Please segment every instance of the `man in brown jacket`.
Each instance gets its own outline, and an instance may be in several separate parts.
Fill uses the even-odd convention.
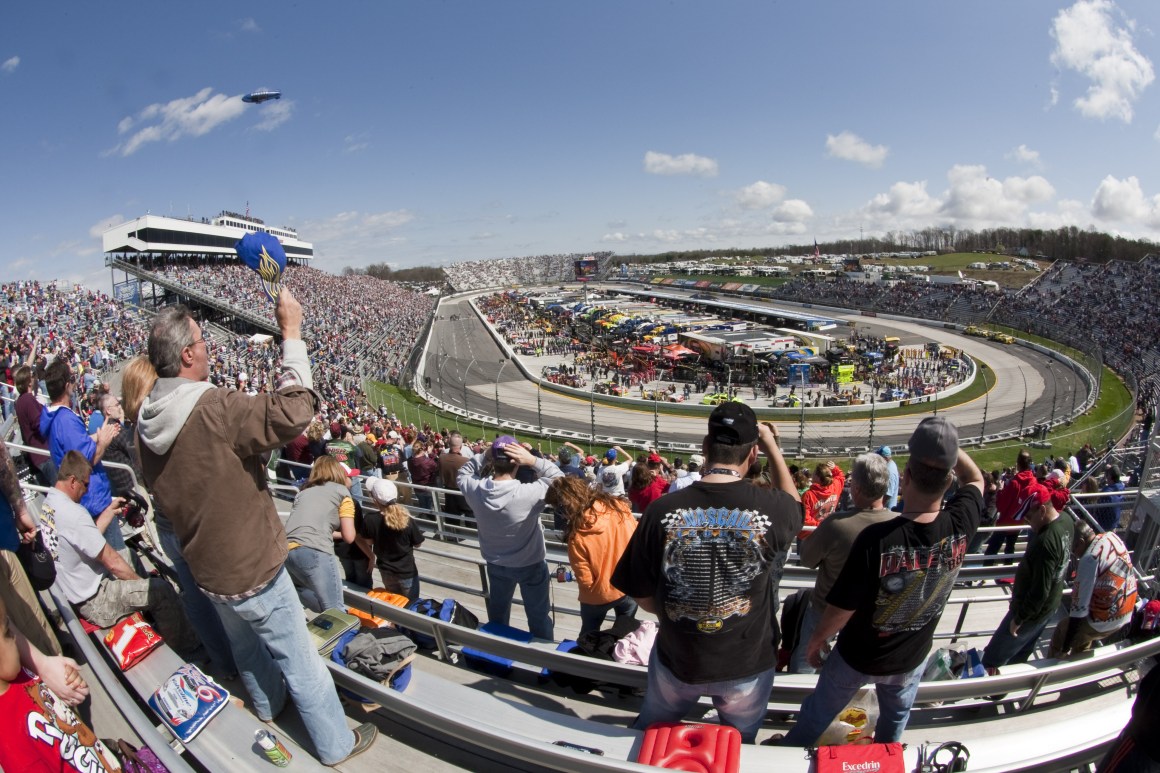
[[[205,334],[186,308],[178,306],[163,310],[155,319],[148,345],[149,358],[160,377],[140,410],[141,463],[148,482],[163,511],[169,516],[195,580],[214,604],[230,641],[235,660],[259,718],[267,722],[280,713],[290,692],[323,764],[333,765],[370,747],[378,731],[369,722],[351,732],[325,665],[314,648],[294,586],[284,567],[288,540],[267,487],[265,455],[293,439],[304,430],[318,409],[306,347],[301,338],[302,308],[288,289],[282,289],[275,312],[283,339],[283,360],[275,392],[252,395],[208,384],[209,358]]]

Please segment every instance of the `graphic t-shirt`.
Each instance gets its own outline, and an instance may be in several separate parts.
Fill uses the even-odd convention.
[[[607,493],[613,496],[621,496],[625,495],[624,476],[630,468],[630,462],[624,462],[619,464],[607,465],[602,465],[597,474],[597,480],[602,489]]]
[[[1120,538],[1113,531],[1097,535],[1079,561],[1071,602],[1070,616],[1082,618],[1086,616],[1092,628],[1100,632],[1110,632],[1118,629],[1130,618],[1137,600],[1137,580],[1133,570],[1128,550]]]
[[[393,474],[401,471],[403,462],[402,455],[397,444],[388,444],[381,449],[379,453],[379,465],[383,472],[387,474]]]
[[[58,773],[64,771],[83,773],[111,773],[122,769],[116,759],[83,721],[35,676],[23,669],[0,699],[0,736],[4,739],[0,746],[0,768],[6,771],[25,773]]]
[[[357,466],[353,459],[354,453],[354,446],[350,443],[343,441],[332,441],[326,444],[326,453],[331,456],[337,461],[348,465],[349,467],[356,468]]]
[[[845,565],[826,599],[829,604],[855,613],[839,635],[837,649],[851,667],[865,674],[886,675],[910,672],[925,660],[933,635],[967,551],[968,544],[978,528],[984,501],[975,486],[965,486],[948,502],[933,523],[921,524],[902,517],[866,527],[855,541]]]
[[[774,649],[771,621],[771,595],[776,593],[788,551],[803,519],[801,504],[784,492],[759,488],[747,483],[709,483],[699,481],[681,491],[662,497],[647,508],[612,577],[612,585],[630,596],[656,598],[660,627],[656,648],[662,663],[681,681],[693,684],[748,677],[774,666]]]

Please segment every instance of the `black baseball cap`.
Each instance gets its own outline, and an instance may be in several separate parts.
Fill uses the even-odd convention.
[[[722,445],[745,445],[755,442],[758,437],[757,419],[753,410],[747,405],[740,402],[730,401],[717,406],[710,416],[708,424],[708,435],[711,442]]]

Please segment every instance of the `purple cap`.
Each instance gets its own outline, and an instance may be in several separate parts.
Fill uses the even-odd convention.
[[[512,436],[505,435],[497,438],[493,443],[491,448],[491,452],[494,458],[498,459],[502,458],[506,459],[507,457],[503,450],[507,445],[519,445],[519,442]]]

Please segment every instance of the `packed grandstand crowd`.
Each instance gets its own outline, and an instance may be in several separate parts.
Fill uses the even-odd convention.
[[[598,260],[599,271],[605,271],[609,265],[610,252],[582,254],[557,254],[458,262],[446,267],[445,272],[449,285],[458,292],[496,287],[504,287],[516,285],[538,285],[573,281],[576,275],[575,262],[586,258]]]
[[[1110,366],[1136,381],[1142,409],[1155,405],[1160,364],[1160,322],[1150,303],[1160,289],[1155,258],[1135,263],[1088,264],[1059,262],[1022,290],[996,293],[977,286],[951,286],[906,282],[884,287],[843,279],[795,278],[773,290],[775,298],[907,314],[964,323],[992,321],[1064,341],[1095,341]],[[329,405],[359,405],[362,377],[397,382],[420,332],[434,308],[433,298],[398,284],[357,275],[335,276],[316,269],[291,265],[283,281],[303,300],[312,360],[320,393]],[[110,365],[140,351],[148,325],[138,313],[102,294],[52,283],[22,282],[3,285],[1,338],[7,383],[36,340],[39,356],[67,355],[86,388]],[[156,274],[235,308],[267,316],[272,308],[249,271],[238,263],[216,261],[154,264]],[[502,285],[528,285],[572,279],[577,255],[551,255],[457,263],[447,269],[449,283],[456,289]],[[221,332],[214,337],[213,382],[255,391],[268,389],[277,362],[273,345]],[[539,331],[537,340],[546,343],[549,337]],[[607,265],[607,254],[597,256]]]
[[[302,302],[306,324],[304,335],[316,373],[315,387],[322,394],[324,410],[283,451],[283,462],[295,462],[298,466],[282,464],[280,474],[301,484],[307,467],[329,457],[347,465],[328,485],[337,486],[335,523],[351,515],[343,515],[349,477],[362,476],[351,493],[368,504],[381,507],[384,525],[398,503],[416,505],[420,515],[436,504],[432,494],[406,484],[458,489],[439,504],[442,510],[465,516],[494,505],[496,511],[537,521],[545,502],[556,507],[556,525],[562,529],[574,565],[584,529],[592,526],[585,519],[601,517],[632,525],[624,540],[632,540],[632,529],[653,527],[642,520],[638,528],[630,512],[644,512],[667,493],[695,502],[698,507],[717,506],[717,501],[700,501],[697,497],[737,498],[736,508],[759,496],[757,508],[776,511],[777,523],[769,526],[767,540],[778,530],[776,551],[783,563],[793,544],[803,556],[807,544],[834,538],[821,530],[830,514],[848,507],[875,511],[894,524],[890,497],[898,495],[898,468],[889,473],[892,451],[885,447],[858,457],[850,474],[855,486],[844,487],[845,472],[837,464],[821,463],[810,469],[789,468],[779,449],[774,427],[759,428],[751,410],[729,402],[715,412],[729,419],[725,422],[710,418],[706,447],[758,444],[769,462],[764,470],[758,464],[720,462],[724,467],[699,467],[707,461],[698,454],[685,460],[664,458],[654,451],[632,455],[617,447],[595,458],[576,445],[565,443],[555,453],[544,453],[509,437],[463,441],[456,431],[407,423],[380,407],[369,406],[359,390],[361,374],[388,379],[399,375],[433,311],[432,299],[386,282],[363,277],[334,277],[305,267],[287,272],[286,284]],[[1066,316],[1056,308],[1081,285],[1090,289],[1096,277],[1084,267],[1058,269],[1031,289],[997,301],[1004,310],[994,309],[994,298],[920,285],[896,286],[877,296],[866,287],[846,287],[843,279],[835,283],[791,282],[781,292],[796,300],[870,306],[940,318],[954,305],[977,314],[986,311],[990,319],[1034,319],[1059,329],[1072,329],[1079,315],[1098,342],[1109,351],[1108,361],[1121,362],[1141,383],[1150,383],[1150,366],[1138,362],[1145,352],[1156,355],[1155,321],[1131,303],[1154,293],[1157,284],[1137,267],[1116,266],[1099,275],[1110,289],[1089,291],[1079,305],[1072,298]],[[0,285],[0,345],[9,384],[18,365],[41,358],[67,360],[82,387],[77,393],[90,398],[103,371],[142,351],[148,337],[149,319],[112,301],[108,296],[80,289],[28,282]],[[1083,473],[1095,463],[1095,455],[1084,449],[1083,456],[1045,457],[1035,468],[1029,454],[1017,460],[1016,466],[987,480],[959,448],[957,436],[945,419],[934,416],[932,425],[924,431],[921,424],[911,439],[911,450],[925,448],[933,467],[950,481],[952,469],[960,482],[948,505],[940,512],[943,489],[932,495],[933,513],[940,517],[951,508],[973,537],[982,517],[998,518],[1000,525],[1008,507],[999,492],[1018,488],[1019,511],[1033,513],[1032,526],[1051,527],[1068,501],[1066,483],[1057,482]],[[210,360],[211,381],[253,391],[273,390],[280,359],[270,344],[238,337],[216,342],[205,355]],[[617,621],[636,616],[636,602],[621,608],[620,601],[649,597],[658,577],[647,578],[634,562],[655,558],[640,544],[657,541],[648,537],[619,545],[619,555],[633,552],[634,561],[615,561],[610,587],[616,601],[587,602],[579,597],[582,633],[599,633],[608,611],[613,611]],[[216,299],[218,302],[257,313],[272,313],[266,299],[255,288],[253,275],[236,265],[170,266],[158,273]],[[819,735],[804,729],[820,717],[822,727],[837,713],[827,708],[822,696],[828,676],[840,666],[822,668],[817,635],[807,638],[804,631],[799,642],[780,655],[792,672],[811,673],[821,669],[818,688],[804,703],[787,738],[769,738],[774,744],[811,746]],[[415,573],[404,577],[403,571],[384,567],[377,536],[374,555],[363,556],[327,540],[322,552],[332,551],[342,563],[346,581],[362,587],[374,585],[366,558],[382,573],[384,587],[417,601],[420,580],[410,556],[410,571]],[[999,675],[999,669],[1031,655],[1018,650],[1028,644],[1023,640],[1014,641],[1018,627],[1014,604],[983,652],[979,675]],[[1050,652],[1059,658],[1082,652],[1097,641],[1108,639],[1128,623],[1117,617],[1115,631],[1082,629],[1088,639],[1075,639],[1082,619],[1063,615],[1075,631],[1062,624],[1050,636]],[[484,518],[476,523],[493,595],[487,600],[489,618],[501,616],[505,625],[512,598],[497,601],[497,581],[508,568],[484,554]],[[765,713],[772,668],[766,668],[764,651],[773,647],[748,647],[744,657],[761,660],[761,669],[770,671],[769,683],[748,689],[758,695],[756,722],[742,733],[745,742],[753,743]],[[505,474],[522,483],[543,483],[534,502],[513,501],[504,494],[505,502],[494,498],[495,480]],[[545,603],[536,611],[520,578],[522,595],[532,635],[551,640],[555,634],[547,618],[547,590],[542,590]],[[321,590],[313,588],[311,577],[294,573],[294,557],[285,559],[303,605],[318,613],[335,606],[320,603]],[[1106,523],[1106,529],[1128,531],[1129,525],[1119,518],[1122,488],[1098,488],[1105,496],[1091,512],[1112,514]],[[935,625],[907,657],[918,653],[920,660],[906,666],[908,687],[928,678],[925,654],[931,644]],[[530,259],[531,275],[508,274],[521,283],[563,281],[571,269],[571,255],[559,275],[546,276],[541,265],[553,260]],[[642,700],[642,715],[635,726],[649,725],[650,712],[673,712],[652,681]],[[673,654],[682,646],[703,647],[703,639],[687,642],[658,634],[657,645],[643,647],[645,665],[650,651]],[[354,732],[353,748],[331,756],[337,762],[367,749],[375,734],[362,725]],[[1054,615],[1062,601],[1062,569],[1047,573],[1059,576],[1044,603]],[[854,572],[843,570],[833,579],[834,593],[852,593]],[[1037,542],[1033,539],[1013,581],[1016,599],[1024,564],[1034,564]],[[533,565],[548,571],[544,561],[543,530],[535,530],[531,537],[538,554]],[[771,634],[769,598],[761,605],[762,642],[767,642]],[[80,503],[78,470],[88,473],[87,467],[70,467],[72,483],[62,467],[66,490],[72,486]],[[1015,560],[997,557],[1006,534],[990,539],[986,551],[995,561]],[[389,537],[385,551],[403,545],[405,553],[424,540],[421,533],[409,547],[399,537]],[[1111,544],[1120,556],[1117,572],[1132,566],[1117,536]],[[689,485],[703,474],[737,481],[713,482],[690,490]],[[897,711],[905,701],[889,690],[882,702]],[[1118,470],[1100,467],[1108,487],[1119,483]],[[904,366],[919,371],[934,367],[917,355]],[[295,542],[291,530],[295,515],[291,510],[286,533],[291,536],[292,550],[315,549]],[[1046,616],[1029,638],[1032,648],[1048,625]],[[241,605],[247,600],[240,596],[214,598],[220,607],[225,602]],[[911,707],[906,705],[893,740],[901,736]],[[523,540],[526,536],[509,533],[489,538],[507,542]],[[568,511],[569,496],[579,497],[586,503],[578,510]],[[93,597],[70,600],[82,614]],[[718,714],[723,723],[731,723],[730,706],[724,704]],[[487,468],[476,469],[484,457],[467,460],[470,452],[486,453]],[[444,468],[449,457],[456,461],[450,481]],[[469,273],[456,290],[466,288],[478,274]],[[817,526],[819,531],[797,531],[803,515],[805,527]],[[760,573],[773,572],[772,562],[761,562]],[[1072,545],[1072,527],[1068,526],[1064,546]],[[414,532],[419,529],[405,517],[403,527]],[[728,684],[730,679],[709,680],[708,685]],[[729,485],[745,478],[755,486]],[[920,489],[911,487],[907,498],[919,496]],[[802,505],[790,504],[795,489]],[[648,588],[647,592],[621,591],[617,589]],[[197,626],[208,651],[204,627]],[[840,649],[830,656],[841,664]],[[580,480],[574,489],[565,478]],[[611,544],[599,541],[603,550],[611,550]],[[517,580],[508,573],[512,592]],[[1131,606],[1136,603],[1133,577]],[[1091,541],[1102,537],[1088,531]],[[854,548],[871,541],[859,539]],[[798,655],[808,658],[796,666]],[[295,703],[307,697],[296,693]],[[1013,553],[1014,539],[1005,552]],[[877,732],[883,731],[885,723],[879,722]],[[346,732],[345,718],[338,725]],[[677,681],[671,674],[660,678]]]

